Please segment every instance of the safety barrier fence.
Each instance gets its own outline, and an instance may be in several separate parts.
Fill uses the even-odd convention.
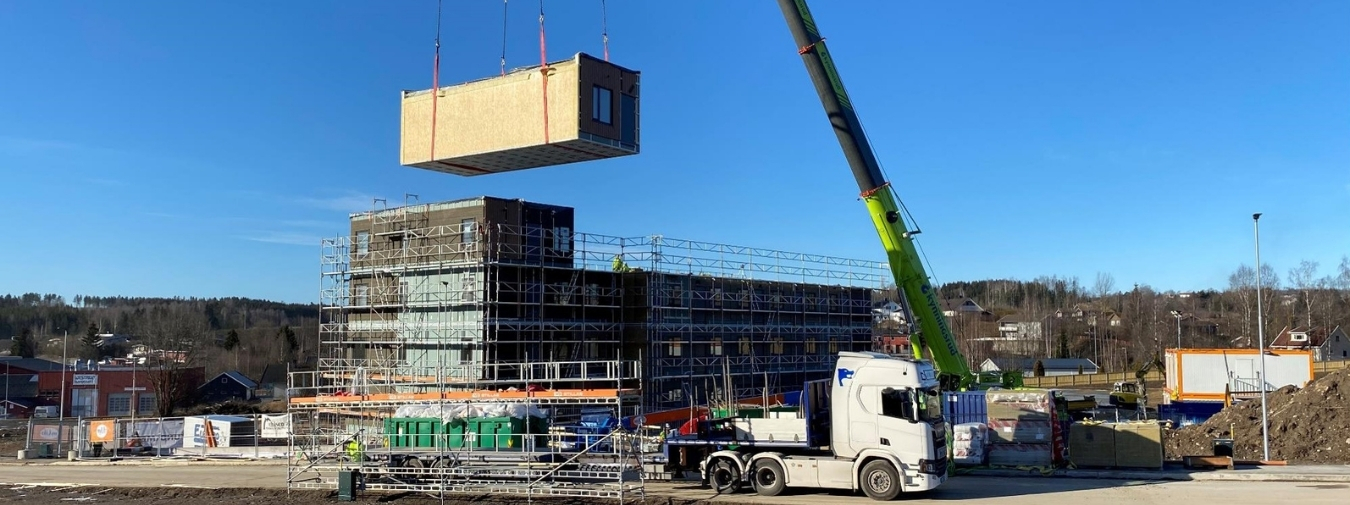
[[[183,456],[252,457],[284,457],[288,452],[291,416],[287,414],[247,414],[141,418],[104,418],[30,419],[24,457],[32,459],[48,458],[97,459],[125,457],[179,457]]]

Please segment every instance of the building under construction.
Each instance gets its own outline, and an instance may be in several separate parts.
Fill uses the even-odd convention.
[[[710,398],[755,397],[799,388],[804,380],[828,376],[838,351],[871,350],[873,333],[872,295],[887,279],[884,263],[656,237],[626,238],[575,232],[572,208],[521,201],[483,197],[439,203],[408,205],[353,214],[349,236],[324,240],[320,371],[330,377],[395,393],[416,393],[449,388],[480,389],[486,384],[555,389],[640,388],[642,408],[647,411],[705,404]]]

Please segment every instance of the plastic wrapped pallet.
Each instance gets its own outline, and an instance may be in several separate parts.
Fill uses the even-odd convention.
[[[431,90],[405,91],[402,96],[400,165],[466,176],[473,176],[631,155],[639,153],[639,73],[579,52],[570,60],[512,70],[504,75]]]
[[[986,392],[987,414],[989,420],[1004,420],[1027,421],[1036,420],[1047,421],[1051,419],[1054,408],[1053,396],[1049,390],[996,390]]]
[[[1115,429],[1113,425],[1097,423],[1075,423],[1070,426],[1068,441],[1068,451],[1069,461],[1077,467],[1100,467],[1107,468],[1117,466]]]
[[[991,419],[989,423],[990,440],[994,443],[1050,443],[1054,441],[1053,423],[1049,419],[1043,420],[999,420]]]
[[[983,423],[962,423],[953,426],[953,440],[957,442],[977,442],[981,445],[985,444],[989,441],[988,429],[987,425]]]
[[[1124,468],[1161,469],[1164,463],[1164,457],[1161,426],[1156,422],[1132,422],[1113,424],[1115,442],[1116,466]]]
[[[990,440],[987,426],[983,423],[963,423],[952,426],[952,457],[955,464],[963,466],[979,466],[984,464],[987,454],[986,448]]]
[[[1020,443],[1016,444],[992,444],[987,449],[987,456],[990,466],[1000,466],[1019,467],[1023,466],[1042,467],[1054,465],[1053,446],[1049,443],[1037,444]]]
[[[983,444],[969,441],[962,442],[954,442],[952,459],[955,464],[961,466],[980,466],[986,463],[987,450]]]

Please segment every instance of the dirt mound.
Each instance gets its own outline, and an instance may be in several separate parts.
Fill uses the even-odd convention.
[[[1350,380],[1350,369],[1342,369],[1316,380],[1303,389],[1288,386],[1267,394],[1271,459],[1314,464],[1350,464]],[[1260,460],[1262,455],[1261,422],[1261,406],[1258,400],[1239,403],[1225,409],[1202,424],[1185,427],[1172,432],[1166,442],[1167,456],[1174,459],[1182,456],[1211,454],[1213,438],[1234,438],[1234,457],[1241,460]]]

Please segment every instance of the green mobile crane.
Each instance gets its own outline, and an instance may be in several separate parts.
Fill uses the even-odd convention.
[[[944,390],[962,390],[992,385],[1020,387],[1021,375],[1016,373],[988,376],[974,374],[959,349],[942,309],[936,287],[932,286],[912,238],[919,230],[909,231],[892,185],[885,178],[830,55],[804,0],[779,0],[779,4],[830,122],[835,132],[887,254],[896,285],[907,304],[912,320],[918,323],[917,333],[911,340],[915,358],[921,358],[925,349],[938,371],[940,384]]]

